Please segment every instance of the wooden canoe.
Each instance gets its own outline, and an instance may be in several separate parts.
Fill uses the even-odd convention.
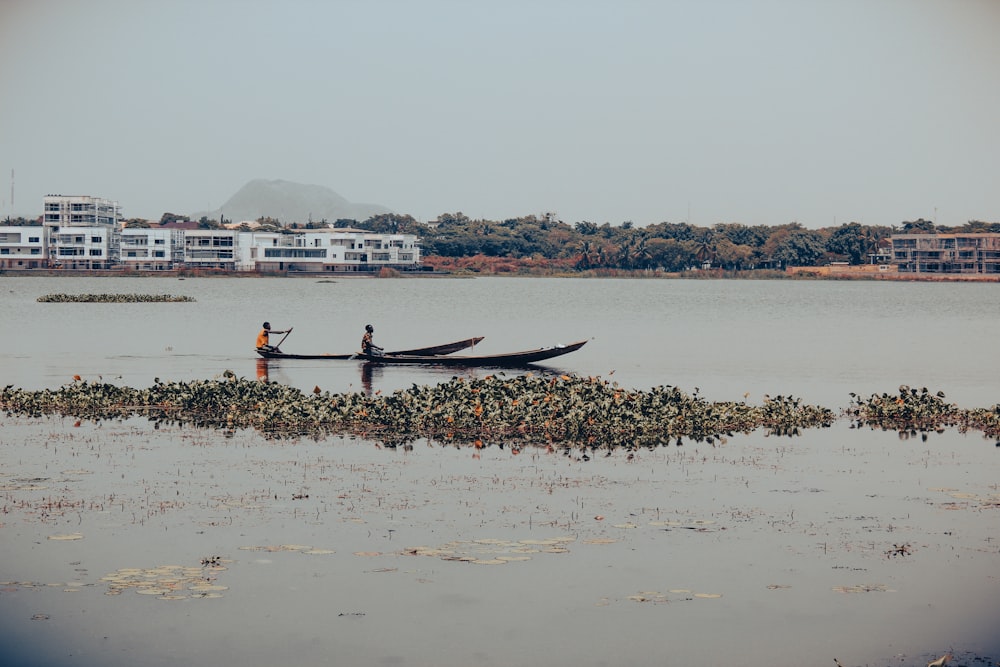
[[[433,358],[439,355],[446,355],[473,347],[485,338],[480,336],[449,343],[433,346],[408,350],[386,352],[385,356],[393,357],[401,355],[429,357]],[[261,356],[268,359],[306,359],[339,360],[360,359],[366,356],[359,353],[337,354],[316,354],[312,355],[283,353],[279,351],[259,349],[254,350]]]
[[[358,354],[357,358],[373,363],[390,365],[401,364],[417,364],[468,367],[513,367],[533,364],[571,353],[581,348],[588,341],[584,340],[569,344],[518,352],[489,355],[460,355],[438,356],[416,355],[377,355]]]

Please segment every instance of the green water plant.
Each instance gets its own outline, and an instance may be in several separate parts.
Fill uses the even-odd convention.
[[[30,391],[7,386],[0,393],[0,408],[10,414],[35,416],[60,415],[80,419],[103,420],[144,416],[158,423],[173,423],[225,430],[253,429],[275,438],[305,436],[354,435],[395,447],[421,439],[479,447],[496,446],[517,449],[527,446],[597,449],[654,447],[691,441],[715,444],[732,435],[763,429],[770,435],[798,435],[802,429],[828,427],[839,417],[829,408],[807,404],[791,396],[766,397],[761,404],[709,400],[666,384],[647,390],[627,389],[603,378],[529,373],[510,377],[500,374],[474,379],[455,378],[437,385],[416,386],[386,394],[307,392],[283,384],[239,378],[228,370],[221,379],[166,383],[158,380],[150,387],[142,389],[78,380],[55,390]],[[876,394],[865,400],[852,393],[852,404],[845,412],[853,424],[914,434],[951,427],[980,430],[987,436],[1000,436],[1000,407],[966,410],[945,402],[943,394],[901,386],[898,394]]]
[[[989,437],[1000,437],[1000,404],[989,408],[963,409],[952,403],[947,402],[943,391],[932,392],[925,387],[918,389],[901,384],[896,394],[873,394],[866,398],[851,393],[851,404],[846,412],[856,426],[898,431],[915,435],[919,432],[926,433],[946,427],[954,427],[963,432],[970,430],[979,430]]]
[[[159,302],[195,302],[193,297],[164,294],[134,294],[49,294],[38,297],[36,301],[44,303],[68,303],[72,302],[89,303],[136,303]]]
[[[729,435],[765,428],[770,432],[792,434],[800,428],[827,426],[835,419],[830,409],[802,404],[798,399],[779,396],[756,406],[741,402],[713,402],[666,385],[646,391],[627,389],[597,377],[553,376],[530,374],[507,377],[501,374],[473,380],[458,378],[433,386],[415,386],[383,396],[352,392],[334,395],[317,389],[310,394],[282,384],[242,379],[227,371],[227,378],[205,381],[157,383],[145,390],[80,380],[54,390],[28,391],[7,386],[0,393],[0,408],[10,413],[39,416],[55,414],[85,419],[120,419],[140,415],[163,421],[230,430],[250,428],[275,437],[350,433],[394,446],[423,438],[463,444],[521,447],[527,445],[637,448],[695,441],[714,442]]]

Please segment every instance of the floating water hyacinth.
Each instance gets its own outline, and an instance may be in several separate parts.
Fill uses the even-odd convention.
[[[831,426],[837,415],[827,407],[809,405],[789,396],[766,397],[761,406],[738,402],[712,402],[670,386],[659,386],[646,391],[625,389],[615,383],[593,377],[524,375],[508,378],[501,375],[469,380],[459,378],[434,386],[414,386],[388,395],[309,393],[284,385],[241,378],[227,370],[221,379],[166,383],[158,381],[150,388],[140,389],[79,380],[55,390],[29,391],[6,386],[0,393],[0,410],[31,416],[56,414],[83,419],[121,419],[141,415],[153,421],[227,430],[255,429],[272,438],[308,436],[353,435],[394,447],[422,439],[439,444],[510,447],[513,454],[528,445],[564,450],[657,447],[689,441],[723,445],[730,435],[764,429],[771,434],[798,435],[801,429]],[[899,396],[874,396],[867,401],[856,398],[847,415],[858,425],[898,429],[955,427],[982,430],[985,435],[1000,435],[1000,408],[962,410],[941,400],[943,395],[901,387]]]
[[[866,399],[851,393],[852,401],[847,413],[856,425],[897,431],[901,434],[916,436],[918,431],[925,433],[947,427],[955,427],[964,432],[974,429],[983,431],[986,436],[1000,437],[1000,404],[987,408],[964,410],[953,404],[946,402],[944,391],[931,392],[927,387],[919,389],[900,384],[897,394],[874,394]]]
[[[129,303],[152,302],[195,302],[194,298],[186,296],[179,296],[167,294],[158,295],[140,294],[51,294],[38,297],[36,301],[44,303]]]
[[[826,408],[802,405],[795,399],[775,398],[758,407],[740,403],[713,403],[671,387],[658,387],[648,391],[626,390],[598,378],[522,376],[510,378],[494,376],[468,381],[458,378],[436,386],[417,386],[385,396],[369,396],[362,393],[307,393],[280,384],[246,380],[229,373],[219,380],[156,384],[144,390],[79,380],[57,390],[29,391],[7,387],[0,391],[0,409],[33,416],[57,414],[97,420],[144,415],[157,422],[180,423],[231,430],[253,428],[273,437],[294,437],[303,435],[350,434],[396,446],[422,438],[441,443],[521,448],[526,445],[602,448],[660,446],[684,439],[713,443],[731,434],[761,428],[791,430],[831,424],[835,415]]]

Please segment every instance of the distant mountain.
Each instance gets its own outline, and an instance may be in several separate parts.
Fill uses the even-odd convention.
[[[198,220],[203,216],[216,221],[221,217],[234,222],[251,221],[263,217],[270,217],[285,223],[297,222],[304,224],[310,221],[318,222],[324,219],[331,223],[341,218],[363,221],[375,215],[391,213],[390,209],[379,205],[352,203],[329,188],[317,185],[307,185],[281,180],[256,179],[249,182],[218,209],[212,211],[191,213],[191,219]]]

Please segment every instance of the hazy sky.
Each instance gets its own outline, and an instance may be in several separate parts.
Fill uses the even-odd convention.
[[[119,200],[126,218],[216,209],[252,178],[279,179],[326,186],[353,202],[380,204],[427,222],[447,211],[495,220],[553,211],[565,222],[664,222],[776,224],[797,221],[811,228],[854,222],[889,225],[924,217],[951,226],[975,219],[1000,222],[1000,0],[279,0],[0,0],[0,213],[37,217],[46,193],[87,194]]]

